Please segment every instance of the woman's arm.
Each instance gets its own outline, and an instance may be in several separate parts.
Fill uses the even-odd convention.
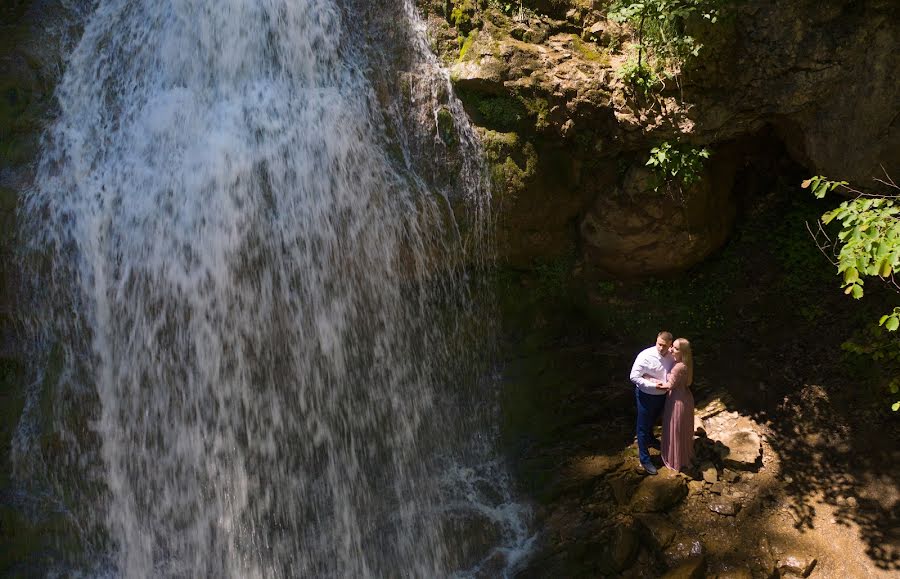
[[[668,374],[666,383],[659,388],[667,390],[673,390],[683,385],[683,383],[686,377],[686,366],[682,363],[678,362],[673,368],[672,371]]]

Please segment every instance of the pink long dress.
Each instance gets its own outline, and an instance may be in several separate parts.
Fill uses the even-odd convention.
[[[694,426],[694,401],[688,380],[689,373],[686,365],[680,362],[674,366],[669,374],[667,382],[672,387],[667,396],[663,417],[663,429],[661,443],[661,455],[664,463],[668,468],[679,471],[688,465],[693,458]]]

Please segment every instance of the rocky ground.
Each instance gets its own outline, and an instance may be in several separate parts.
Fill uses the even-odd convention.
[[[900,571],[900,482],[894,468],[899,459],[900,424],[886,397],[884,367],[847,349],[847,342],[876,340],[870,328],[892,297],[875,295],[856,303],[839,293],[833,273],[803,229],[804,220],[820,211],[816,201],[784,195],[793,178],[738,210],[739,226],[723,250],[683,275],[630,281],[577,281],[578,260],[528,272],[506,272],[501,297],[508,360],[504,398],[504,438],[523,493],[537,501],[540,545],[524,577],[660,577],[682,564],[701,567],[680,577],[773,577],[791,560],[815,564],[811,577],[888,577]],[[634,443],[634,398],[627,376],[634,353],[646,346],[661,327],[692,339],[697,363],[695,393],[703,435],[696,438],[700,467],[684,476],[663,470],[657,478],[639,474]],[[741,461],[732,456],[745,442],[749,450]]]
[[[714,577],[718,578],[789,577],[891,577],[897,572],[898,536],[885,537],[874,553],[866,525],[858,523],[866,498],[857,498],[863,481],[849,468],[841,474],[848,485],[842,489],[823,489],[799,499],[790,491],[793,481],[773,440],[777,434],[766,425],[728,409],[727,397],[705,395],[706,402],[697,408],[697,465],[682,474],[661,467],[659,477],[640,474],[634,444],[617,453],[614,449],[584,449],[570,460],[555,481],[559,496],[541,512],[543,547],[523,577]],[[888,512],[897,505],[897,487],[886,483],[881,489],[880,506]]]

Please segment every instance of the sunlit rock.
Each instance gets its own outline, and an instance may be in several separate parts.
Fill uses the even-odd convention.
[[[704,427],[707,433],[707,437],[721,449],[721,457],[724,465],[730,469],[744,471],[758,469],[761,464],[762,444],[759,425],[749,418],[740,415],[734,412],[721,412],[704,421]]]

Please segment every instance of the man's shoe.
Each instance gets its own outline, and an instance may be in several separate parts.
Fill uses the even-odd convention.
[[[658,470],[653,464],[649,463],[641,462],[641,466],[646,474],[651,475],[658,475]]]

